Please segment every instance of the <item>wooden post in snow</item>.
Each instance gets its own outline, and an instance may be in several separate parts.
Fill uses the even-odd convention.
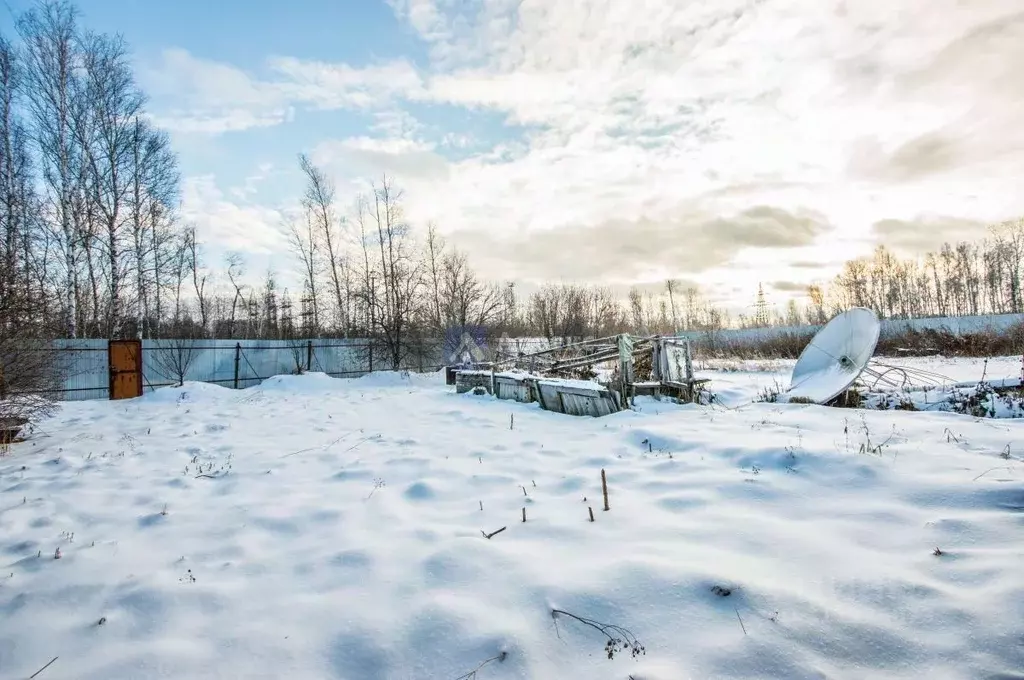
[[[601,474],[602,488],[604,503],[604,511],[610,511],[608,496],[607,484],[606,477],[606,472],[602,467]]]

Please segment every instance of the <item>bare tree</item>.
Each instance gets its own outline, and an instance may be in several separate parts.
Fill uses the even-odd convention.
[[[562,291],[556,285],[546,285],[534,293],[530,298],[527,316],[527,323],[542,337],[550,341],[555,339],[561,313]]]
[[[1010,313],[1019,313],[1024,312],[1024,295],[1022,295],[1022,267],[1024,267],[1024,218],[1001,223],[991,228],[991,237],[998,254],[995,258],[1001,271],[999,278],[1005,288],[1004,296],[1006,311]]]
[[[179,338],[157,340],[154,355],[154,363],[159,374],[168,379],[175,381],[178,387],[183,386],[189,371],[195,360],[197,352],[194,339],[189,337],[177,337]]]
[[[636,287],[631,287],[628,293],[629,308],[631,320],[634,330],[639,333],[646,334],[648,326],[644,305],[642,292]]]
[[[0,281],[5,282],[3,293],[0,297],[0,430],[12,430],[32,421],[44,418],[54,410],[53,399],[62,381],[62,361],[42,332],[45,328],[33,320],[33,310],[37,302],[19,286],[8,283],[16,278],[17,270],[7,269],[10,263],[6,259],[0,260]]]
[[[133,254],[132,266],[135,270],[137,336],[143,338],[150,316],[159,325],[162,314],[162,290],[165,284],[165,271],[174,258],[172,232],[169,228],[173,222],[173,205],[177,197],[179,178],[176,158],[171,150],[167,135],[135,117],[130,141],[131,151],[131,234]]]
[[[679,325],[678,316],[675,298],[679,291],[679,283],[675,280],[670,279],[665,282],[666,292],[669,298],[669,303],[673,328],[673,332],[677,332],[679,329]]]
[[[17,56],[12,46],[0,36],[0,235],[2,239],[0,287],[0,299],[19,297],[27,300],[33,293],[31,272],[34,262],[35,237],[33,216],[36,201],[33,189],[34,180],[24,127],[16,113],[21,93],[22,78]],[[33,310],[23,309],[22,313],[28,315]],[[30,320],[27,316],[21,322]]]
[[[236,315],[239,304],[245,305],[244,284],[240,281],[245,274],[244,261],[240,253],[235,252],[227,255],[225,259],[227,266],[227,275],[230,283],[233,289],[233,295],[232,299],[228,333],[229,337],[233,337],[237,334],[236,321]]]
[[[194,259],[194,252],[191,247],[193,229],[191,232],[186,232],[179,237],[171,241],[170,245],[171,249],[170,256],[172,264],[172,278],[174,290],[174,309],[172,319],[172,327],[177,330],[181,320],[182,310],[182,288],[189,277],[191,263]]]
[[[441,306],[441,325],[462,328],[469,326],[482,326],[497,320],[502,301],[500,289],[496,286],[482,283],[470,266],[466,255],[458,251],[452,251],[444,256],[441,274],[441,292],[435,292],[435,302]]]
[[[73,195],[76,189],[76,164],[82,160],[75,143],[73,125],[74,92],[76,88],[75,74],[79,64],[79,54],[76,46],[77,12],[71,3],[62,0],[45,0],[19,18],[18,27],[25,45],[27,106],[30,116],[32,137],[39,155],[46,195],[44,213],[52,232],[52,242],[60,249],[65,276],[62,282],[66,334],[72,338],[77,336],[77,319],[78,267],[81,235],[76,231],[73,216]]]
[[[144,97],[135,84],[126,45],[120,38],[90,34],[83,39],[83,62],[84,82],[80,96],[84,98],[74,128],[91,174],[92,197],[103,226],[108,283],[109,307],[108,331],[111,338],[122,334],[124,318],[124,288],[129,279],[128,264],[132,248],[126,241],[128,235],[129,205],[132,189],[132,146],[138,119],[144,105]]]
[[[373,215],[375,243],[378,259],[375,267],[380,275],[382,289],[380,295],[373,295],[377,330],[394,369],[398,369],[407,350],[405,342],[410,333],[415,311],[415,306],[423,281],[422,263],[415,257],[409,225],[404,220],[401,204],[401,192],[395,189],[385,174],[381,186],[373,188]]]
[[[209,279],[209,275],[202,264],[195,230],[192,226],[186,234],[185,243],[188,260],[188,266],[192,276],[193,287],[200,316],[200,325],[204,334],[208,332],[209,326],[209,299],[207,295],[207,283]]]
[[[290,244],[294,253],[298,256],[302,269],[304,287],[310,301],[311,328],[306,330],[315,330],[320,328],[319,275],[320,246],[313,215],[307,212],[303,217],[301,223],[292,222],[290,229]]]
[[[442,289],[442,274],[445,246],[444,240],[437,232],[436,224],[432,222],[427,224],[427,228],[425,272],[429,289],[429,298],[426,316],[433,328],[442,333],[445,321],[443,317],[441,305]]]
[[[349,286],[346,282],[348,275],[348,260],[343,248],[343,239],[338,232],[339,222],[336,212],[336,189],[329,177],[304,154],[299,154],[300,166],[306,179],[306,187],[302,202],[312,228],[310,234],[304,235],[307,242],[304,249],[313,254],[317,251],[309,247],[314,241],[322,243],[322,251],[341,329],[347,338],[350,323],[349,314]],[[314,262],[312,267],[306,266],[307,271],[317,269]]]

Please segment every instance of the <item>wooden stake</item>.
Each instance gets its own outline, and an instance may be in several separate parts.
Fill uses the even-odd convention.
[[[525,523],[526,521],[526,509],[524,506],[522,509],[522,522]]]
[[[483,511],[483,506],[482,501],[479,501],[480,507],[480,511]]]
[[[594,522],[595,520],[592,508],[588,506],[589,517],[589,521]]]
[[[606,477],[606,473],[604,469],[602,469],[601,472],[602,487],[604,502],[604,511],[610,510],[608,497],[608,493]]]

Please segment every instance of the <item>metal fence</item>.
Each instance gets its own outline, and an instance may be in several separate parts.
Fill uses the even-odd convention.
[[[142,340],[143,393],[178,383],[174,364],[183,364],[175,355],[187,354],[188,358],[184,380],[211,383],[233,388],[243,388],[255,385],[275,375],[292,374],[302,371],[322,372],[334,377],[358,377],[371,372],[401,369],[423,372],[440,370],[444,365],[443,350],[441,342],[428,342],[409,347],[401,364],[395,367],[382,346],[362,339],[267,340],[200,339],[196,340]],[[108,341],[103,339],[86,340],[57,340],[53,343],[63,376],[62,388],[46,395],[55,400],[70,401],[109,398],[110,371],[108,361]]]

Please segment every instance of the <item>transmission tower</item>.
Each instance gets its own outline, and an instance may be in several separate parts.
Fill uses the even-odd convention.
[[[770,325],[770,317],[769,308],[765,298],[762,284],[759,283],[756,303],[755,306],[755,315],[754,319],[756,327],[764,327]]]

